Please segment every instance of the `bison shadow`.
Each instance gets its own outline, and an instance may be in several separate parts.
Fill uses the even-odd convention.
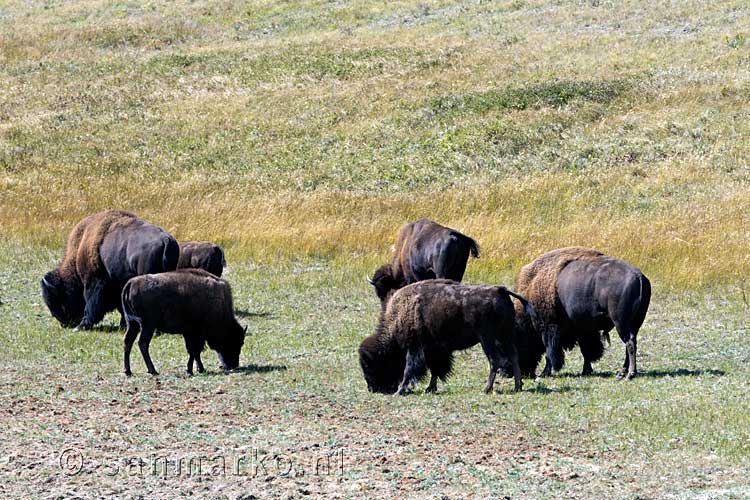
[[[561,387],[551,387],[537,383],[534,387],[524,387],[522,392],[526,392],[544,395],[549,394],[562,394],[572,392],[574,389],[571,387],[566,385]],[[588,389],[584,388],[576,388],[575,391],[588,391]]]
[[[97,332],[107,333],[120,332],[125,332],[125,327],[121,327],[118,323],[114,324],[99,324],[94,326],[88,331]]]
[[[240,309],[236,309],[234,312],[235,316],[242,318],[257,317],[270,317],[272,313],[266,312],[253,312],[245,310]]]
[[[638,377],[649,377],[654,378],[671,377],[692,376],[690,377],[709,376],[723,376],[727,374],[724,370],[710,369],[692,369],[676,368],[678,369],[666,370],[649,370],[642,372],[638,372]]]
[[[253,374],[257,373],[261,374],[279,371],[285,371],[288,369],[286,365],[275,365],[271,364],[267,365],[260,365],[252,363],[245,366],[241,366],[235,369],[227,371],[222,370],[214,371],[207,371],[200,376],[222,376],[233,373],[246,374]]]
[[[666,370],[654,370],[638,371],[636,378],[653,378],[676,377],[681,377],[688,376],[692,377],[707,376],[723,376],[727,374],[724,370],[708,369],[693,369],[677,368]],[[583,375],[579,373],[562,373],[554,376],[558,378],[614,378],[618,375],[614,372],[596,372],[589,375]]]

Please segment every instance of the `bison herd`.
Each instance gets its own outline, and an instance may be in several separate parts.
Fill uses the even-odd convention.
[[[369,391],[404,395],[430,371],[429,393],[437,390],[437,380],[445,381],[452,371],[454,353],[480,344],[490,364],[485,392],[492,391],[497,374],[514,377],[514,390],[522,388],[522,376],[534,378],[542,357],[545,365],[539,376],[548,376],[564,367],[565,353],[578,345],[584,358],[582,375],[592,374],[592,364],[601,358],[613,327],[626,346],[620,377],[636,377],[637,335],[650,305],[651,282],[633,265],[588,248],[570,247],[548,251],[521,269],[513,292],[501,286],[461,284],[469,256],[479,257],[479,247],[472,237],[425,219],[404,225],[399,232],[392,261],[378,268],[369,280],[380,301],[380,317],[376,332],[360,342],[358,359]],[[130,353],[135,340],[150,374],[157,375],[148,346],[155,331],[183,335],[188,356],[187,373],[205,370],[200,356],[206,345],[216,351],[223,369],[237,369],[245,332],[234,316],[231,288],[221,275],[226,263],[222,248],[207,242],[178,242],[164,230],[124,211],[106,211],[85,218],[71,231],[62,264],[41,279],[42,295],[49,311],[65,328],[90,329],[112,310],[121,312],[121,327],[126,327],[123,362],[125,375],[130,375]]]

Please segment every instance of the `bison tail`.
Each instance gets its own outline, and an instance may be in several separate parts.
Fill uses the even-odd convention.
[[[125,319],[129,325],[133,320],[140,324],[141,318],[135,315],[131,307],[130,300],[131,283],[129,280],[125,285],[123,289],[121,294],[122,312]]]
[[[475,258],[479,258],[479,255],[480,251],[479,246],[474,239],[471,238],[467,236],[465,236],[470,247],[471,255]]]
[[[453,231],[451,234],[459,240],[464,242],[468,246],[472,256],[478,259],[480,250],[478,245],[475,240],[470,237],[463,234],[457,231]]]
[[[646,314],[650,304],[651,292],[651,284],[647,277],[641,274],[639,278],[640,290],[638,298],[634,301],[633,308],[633,316],[634,326],[639,329],[645,319]]]
[[[162,262],[163,272],[173,271],[177,268],[180,252],[179,245],[175,239],[170,236],[165,243]]]
[[[222,268],[225,268],[227,265],[223,248],[219,247],[219,251],[221,256],[221,264]]]
[[[506,289],[507,294],[517,299],[522,305],[524,309],[524,313],[530,318],[533,326],[536,327],[539,323],[537,314],[535,309],[528,300],[524,297]]]

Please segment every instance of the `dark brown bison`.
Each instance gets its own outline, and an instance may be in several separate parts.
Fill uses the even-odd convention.
[[[386,296],[389,290],[402,287],[418,281],[439,278],[462,281],[470,253],[477,259],[479,255],[479,247],[473,239],[453,229],[445,227],[427,218],[403,225],[400,229],[391,264],[382,265],[368,281],[374,286],[377,294],[381,299]]]
[[[177,269],[190,268],[203,269],[217,277],[221,277],[223,269],[226,265],[223,248],[210,242],[203,242],[192,241],[180,243],[180,254]]]
[[[375,334],[364,339],[359,348],[360,363],[369,390],[373,392],[405,394],[412,385],[424,377],[428,368],[432,376],[426,392],[436,392],[438,379],[445,381],[451,372],[454,351],[463,350],[480,343],[490,365],[485,393],[492,390],[502,355],[511,360],[515,381],[515,391],[520,390],[522,385],[520,368],[512,338],[514,319],[514,309],[510,297],[518,298],[531,316],[535,313],[526,300],[501,286],[465,285],[449,280],[427,280],[406,286],[393,293],[381,311],[379,325]]]
[[[124,344],[124,373],[130,377],[130,352],[140,329],[139,347],[150,374],[157,374],[149,354],[149,345],[155,329],[163,332],[183,335],[188,354],[187,373],[193,374],[193,360],[197,363],[198,371],[203,373],[204,369],[200,356],[206,344],[218,353],[221,366],[225,369],[237,369],[241,349],[244,342],[245,331],[234,317],[231,289],[227,282],[203,270],[195,269],[183,269],[171,272],[138,276],[128,281],[122,292],[122,307],[127,323]]]
[[[541,375],[546,376],[562,368],[565,360],[564,351],[579,346],[584,359],[582,374],[587,376],[593,372],[591,364],[602,357],[604,350],[604,339],[609,339],[609,333],[614,326],[625,345],[625,358],[619,376],[635,377],[637,373],[636,357],[638,332],[644,320],[650,303],[651,291],[650,282],[641,271],[628,263],[587,248],[567,247],[546,253],[522,268],[514,290],[528,299],[538,314],[536,322],[518,314],[514,339],[518,348],[522,372],[533,375],[542,356],[546,354],[546,363]],[[511,366],[505,361],[501,369],[508,375]],[[517,313],[523,313],[517,306]]]
[[[161,228],[144,221],[129,212],[111,210],[92,215],[79,222],[70,234],[62,263],[55,269],[45,275],[41,281],[43,299],[53,316],[66,328],[77,325],[76,329],[88,329],[100,321],[107,312],[121,308],[120,295],[122,288],[129,279],[137,275],[170,271],[176,268],[179,255],[179,247],[175,239]]]

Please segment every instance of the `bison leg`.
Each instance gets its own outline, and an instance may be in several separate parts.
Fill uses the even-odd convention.
[[[619,370],[617,374],[618,378],[622,378],[627,374],[629,367],[629,355],[626,343],[625,350],[625,354],[622,368]]]
[[[513,372],[514,380],[514,391],[520,391],[522,388],[522,376],[520,366],[519,355],[514,343],[509,339],[512,334],[512,328],[508,328],[508,334],[500,336],[499,345],[502,353],[510,360]],[[485,388],[485,393],[490,393],[494,385],[495,378],[502,365],[502,359],[497,349],[494,342],[487,342],[489,349],[484,349],[486,343],[482,342],[482,346],[487,356],[490,363],[490,371],[487,384]]]
[[[189,375],[193,375],[193,362],[196,362],[199,373],[203,373],[205,369],[202,363],[200,356],[203,349],[203,343],[194,339],[190,335],[186,335],[184,338],[187,351],[188,351],[189,357],[187,368],[187,372]]]
[[[406,365],[402,381],[396,393],[398,395],[405,395],[409,390],[413,384],[423,377],[426,371],[425,357],[423,349],[420,347],[418,348],[411,348],[407,351],[406,360]]]
[[[579,345],[584,361],[583,368],[581,374],[583,376],[587,376],[593,374],[592,362],[596,362],[603,356],[604,350],[604,346],[601,335],[598,331],[582,333],[579,337]]]
[[[425,390],[426,393],[436,393],[437,391],[437,383],[438,377],[433,373],[432,375],[431,373],[431,378],[428,386]]]
[[[545,365],[542,371],[539,376],[540,378],[544,378],[550,376],[552,372],[551,368],[552,364],[548,356],[545,355]]]
[[[159,375],[154,366],[149,353],[149,345],[155,329],[150,325],[146,326],[141,324],[141,332],[138,343],[142,356],[147,367],[148,373],[152,375]]]
[[[519,357],[515,346],[511,345],[509,347],[511,362],[512,362],[514,378],[514,391],[517,392],[522,390],[522,378],[520,366]]]
[[[121,303],[117,305],[117,309],[120,314],[120,319],[119,328],[122,329],[126,329],[127,325],[127,321],[126,320],[123,312]]]
[[[621,377],[625,376],[627,370],[627,378],[630,379],[634,378],[637,374],[636,356],[637,346],[637,331],[635,334],[629,329],[617,323],[615,325],[621,339],[625,344],[625,357],[622,368],[618,374]]]
[[[435,350],[425,353],[425,360],[427,367],[430,371],[431,375],[431,379],[426,391],[428,393],[432,393],[437,392],[437,379],[445,381],[452,370],[453,357],[452,353],[448,353],[440,351],[433,351]]]
[[[629,359],[629,371],[627,376],[628,380],[634,378],[637,374],[636,358],[637,344],[636,336],[632,334],[630,339],[626,346],[627,351]]]
[[[557,325],[549,324],[542,336],[546,352],[546,365],[542,376],[547,376],[553,372],[558,372],[563,368],[565,361],[565,355],[561,338],[561,332]]]
[[[492,391],[497,373],[500,367],[499,355],[495,343],[495,339],[484,335],[480,335],[480,343],[489,363],[489,370],[487,382],[483,391],[488,394]]]
[[[74,331],[85,330],[91,329],[92,327],[103,319],[104,313],[102,304],[105,285],[102,281],[97,279],[92,282],[85,285],[84,290],[85,307],[84,310],[84,317]]]
[[[184,339],[186,349],[189,355],[189,358],[187,363],[186,372],[189,375],[193,375],[194,353],[194,349],[191,341],[189,336],[185,334]]]
[[[496,376],[501,367],[501,363],[500,350],[502,350],[510,360],[512,365],[515,382],[515,391],[520,390],[522,384],[521,379],[521,374],[518,355],[517,351],[512,343],[498,339],[493,335],[480,335],[480,343],[489,363],[489,370],[488,377],[484,392],[490,394],[493,389]]]
[[[127,324],[127,328],[124,339],[124,372],[127,377],[132,375],[130,364],[130,355],[133,344],[140,330],[140,325],[136,321],[132,321]]]

